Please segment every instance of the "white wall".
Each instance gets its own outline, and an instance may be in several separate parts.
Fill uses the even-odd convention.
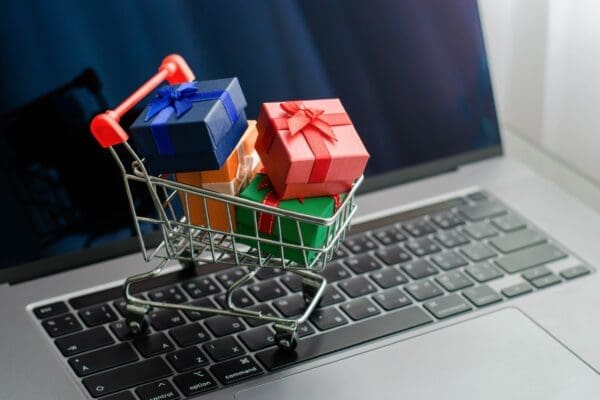
[[[600,184],[600,0],[479,0],[500,121],[502,126],[534,143],[588,177]]]

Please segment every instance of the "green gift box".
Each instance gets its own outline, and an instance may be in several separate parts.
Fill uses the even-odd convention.
[[[268,177],[263,174],[259,174],[239,193],[240,197],[277,208],[323,218],[329,218],[335,213],[344,195],[338,195],[300,199],[280,200],[272,188]],[[237,233],[255,236],[257,228],[260,237],[279,241],[279,235],[278,218],[268,213],[256,212],[256,221],[253,221],[254,217],[252,210],[246,207],[236,207]],[[304,245],[317,248],[324,246],[327,239],[327,226],[304,222],[300,222],[300,229]],[[281,234],[284,242],[292,244],[301,244],[296,221],[292,218],[280,217],[281,227]],[[302,249],[284,247],[284,259],[304,264],[305,262]],[[261,242],[260,247],[261,251],[269,253],[277,257],[281,257],[280,246]],[[257,249],[257,241],[249,239],[239,239],[239,241]],[[315,251],[306,251],[307,263],[312,262],[317,255]]]

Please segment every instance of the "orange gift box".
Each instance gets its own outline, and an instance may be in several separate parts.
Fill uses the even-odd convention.
[[[225,194],[237,195],[243,186],[251,180],[254,175],[262,166],[254,147],[257,139],[256,121],[249,120],[247,129],[239,143],[220,170],[211,170],[195,172],[177,173],[175,175],[178,182]],[[231,228],[228,222],[227,206],[224,202],[206,198],[206,205],[211,229],[226,232],[236,229],[235,211],[233,206],[229,206],[229,214],[231,218]],[[188,193],[187,200],[189,211],[190,222],[195,225],[208,226],[205,216],[204,202],[202,197]],[[185,211],[185,195],[180,192],[180,198]]]

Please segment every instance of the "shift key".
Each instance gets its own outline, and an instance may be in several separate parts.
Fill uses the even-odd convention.
[[[98,397],[112,393],[148,382],[166,377],[172,374],[172,371],[163,359],[157,357],[137,363],[128,365],[118,368],[83,379],[84,385],[93,397]]]
[[[565,257],[567,255],[552,244],[545,244],[525,249],[509,254],[494,261],[507,272],[512,273],[518,272],[532,267],[551,262]]]

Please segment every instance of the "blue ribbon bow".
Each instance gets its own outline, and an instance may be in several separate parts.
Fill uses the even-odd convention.
[[[189,111],[193,107],[193,103],[203,101],[216,100],[221,101],[232,124],[239,118],[235,105],[229,93],[224,90],[220,90],[201,92],[196,86],[196,82],[190,82],[181,84],[177,86],[165,86],[159,89],[155,97],[149,104],[145,118],[146,122],[154,118],[150,126],[156,147],[160,155],[174,155],[175,151],[172,144],[168,133],[167,122],[175,111],[175,118],[179,118]]]

